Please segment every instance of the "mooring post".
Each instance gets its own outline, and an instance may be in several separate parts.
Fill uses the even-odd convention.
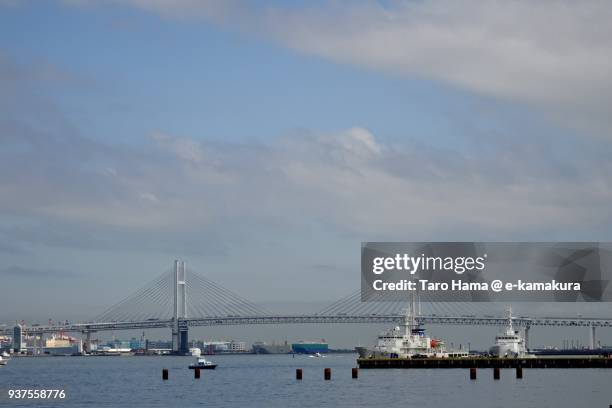
[[[303,369],[300,368],[296,369],[296,380],[302,380],[302,370]]]
[[[358,369],[357,367],[353,367],[352,370],[352,377],[353,379],[357,379],[358,377]]]
[[[196,367],[194,370],[194,377],[195,379],[199,379],[200,377],[200,368]]]
[[[325,368],[324,371],[324,379],[327,380],[331,380],[331,368]]]
[[[494,369],[493,376],[494,380],[499,380],[500,378],[500,369],[499,367],[495,367]]]
[[[169,372],[168,374],[168,369],[164,368],[162,371],[162,379],[164,380],[168,380],[169,374],[168,376]]]
[[[516,378],[518,379],[522,379],[523,377],[523,371],[521,366],[517,366],[519,367],[516,367]]]
[[[476,380],[477,378],[477,369],[475,367],[471,367],[473,368],[470,368],[470,380]]]

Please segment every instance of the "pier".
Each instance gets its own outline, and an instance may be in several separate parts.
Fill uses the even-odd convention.
[[[556,357],[504,358],[487,357],[461,358],[362,358],[356,359],[360,369],[395,369],[399,368],[406,369],[440,369],[461,368],[465,369],[474,368],[515,368],[519,367],[524,368],[612,368],[612,358],[603,356],[589,357]]]

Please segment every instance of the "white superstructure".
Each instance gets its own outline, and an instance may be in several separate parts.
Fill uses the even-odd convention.
[[[527,351],[525,345],[525,340],[523,336],[521,336],[520,331],[514,329],[512,320],[513,318],[510,307],[507,311],[507,325],[504,331],[498,334],[495,339],[495,345],[490,348],[489,353],[494,356],[503,357],[523,357],[527,355]]]
[[[424,357],[436,357],[440,358],[449,357],[458,357],[467,356],[469,352],[449,352],[445,350],[444,342],[430,337],[425,334],[425,330],[416,321],[417,301],[413,298],[410,308],[405,310],[404,318],[402,324],[380,334],[376,345],[372,348],[362,347],[355,347],[361,358],[376,357],[394,357],[401,358]]]

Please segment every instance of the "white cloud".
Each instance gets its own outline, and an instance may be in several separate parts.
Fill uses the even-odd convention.
[[[273,35],[292,48],[332,59],[405,75],[440,80],[474,92],[528,104],[550,114],[562,116],[571,114],[576,124],[588,119],[598,121],[588,128],[609,131],[612,96],[612,82],[608,74],[612,71],[612,27],[606,23],[612,16],[612,8],[608,2],[511,2],[455,1],[427,2],[403,2],[389,9],[374,5],[337,9],[330,13],[324,9],[303,13],[293,12],[275,12],[271,30]]]
[[[155,132],[150,136],[158,143],[160,147],[173,151],[179,159],[190,162],[201,162],[204,156],[203,152],[199,145],[192,140],[187,138],[173,138],[161,132]]]
[[[156,195],[152,193],[146,192],[142,192],[138,195],[141,200],[151,203],[156,204],[160,202]]]
[[[0,97],[0,132],[0,213],[6,220],[17,219],[19,225],[0,224],[0,235],[22,240],[47,236],[46,241],[78,245],[93,237],[97,246],[123,238],[124,245],[155,247],[146,243],[170,236],[189,242],[197,250],[203,236],[231,240],[237,235],[281,236],[288,240],[298,240],[315,224],[330,234],[352,233],[351,239],[472,239],[489,236],[498,239],[606,237],[611,223],[609,206],[612,196],[612,171],[609,142],[586,140],[582,145],[548,136],[524,135],[521,139],[484,137],[447,150],[409,141],[422,139],[413,135],[400,146],[382,142],[366,128],[357,126],[332,132],[302,131],[256,143],[221,143],[157,132],[144,145],[110,145],[85,138],[62,116],[60,108],[27,92],[45,79],[38,76],[32,78],[0,58],[0,83],[6,91]],[[91,231],[108,233],[104,240]]]
[[[137,153],[129,149],[96,144],[82,145],[83,152],[73,152],[58,165],[54,158],[64,150],[64,144],[51,142],[39,147],[33,143],[16,156],[4,157],[0,165],[1,213],[33,218],[50,218],[55,223],[80,223],[100,227],[125,228],[145,231],[161,229],[213,231],[219,229],[233,231],[255,224],[265,229],[274,226],[290,229],[297,224],[321,222],[330,230],[349,231],[363,237],[380,236],[410,238],[461,233],[510,238],[534,232],[592,230],[610,222],[608,203],[612,200],[612,168],[604,158],[569,156],[564,163],[540,156],[540,148],[516,146],[512,153],[487,146],[468,152],[436,150],[425,146],[408,145],[401,147],[381,143],[365,128],[353,128],[333,133],[304,132],[273,140],[265,145],[210,143],[166,135]],[[205,152],[215,160],[196,160],[179,145],[189,147],[196,152]],[[92,171],[89,162],[99,162],[103,172]],[[20,143],[28,143],[28,137],[20,137]]]

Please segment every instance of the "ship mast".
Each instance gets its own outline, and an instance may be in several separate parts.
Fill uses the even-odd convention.
[[[410,298],[408,307],[404,311],[404,317],[403,321],[404,331],[405,335],[410,335],[412,332],[412,330],[418,328],[417,318],[420,314],[420,304],[419,297],[417,292],[410,292]]]
[[[509,306],[506,311],[506,313],[508,324],[507,329],[507,333],[511,333],[514,334],[513,321],[512,310],[513,309]]]

